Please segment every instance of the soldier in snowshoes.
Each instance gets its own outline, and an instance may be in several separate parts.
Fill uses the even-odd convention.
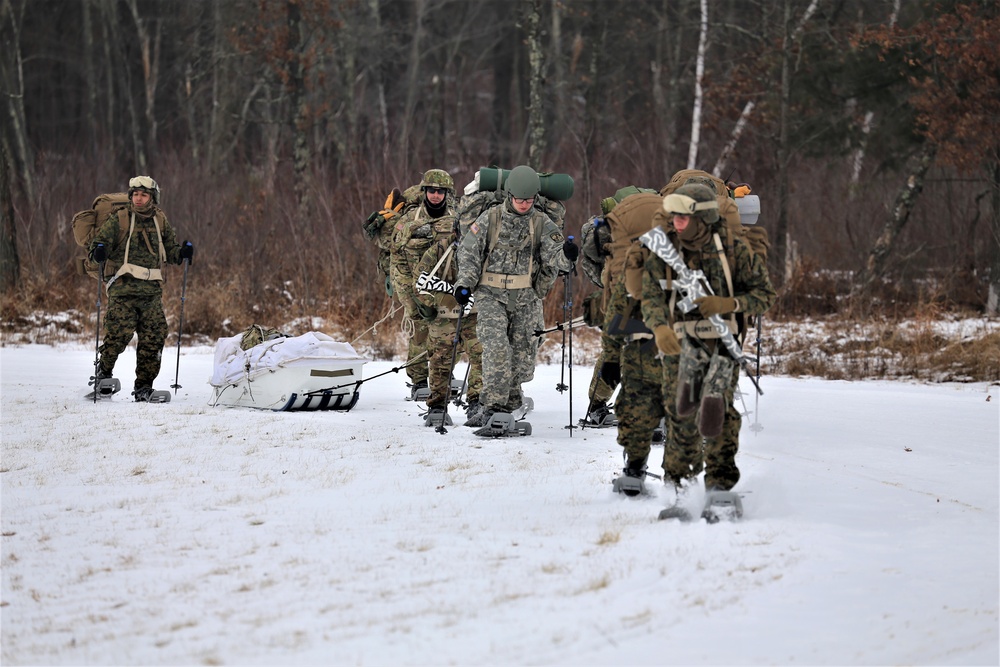
[[[393,230],[390,259],[390,273],[393,292],[405,309],[404,327],[412,327],[408,340],[407,358],[412,360],[422,353],[427,353],[428,318],[417,298],[414,283],[419,274],[416,270],[417,265],[435,238],[434,223],[441,218],[454,215],[454,182],[449,173],[440,169],[430,169],[424,173],[420,185],[420,205],[406,209],[397,217]],[[428,392],[428,362],[424,361],[407,366],[406,370],[411,386],[411,398],[424,401]]]
[[[643,263],[641,294],[643,319],[663,357],[663,395],[668,434],[663,461],[665,481],[682,492],[704,468],[706,491],[729,491],[741,477],[736,463],[741,416],[732,403],[740,369],[720,341],[720,335],[706,318],[721,315],[737,338],[745,332],[744,316],[766,313],[777,297],[761,255],[755,255],[741,238],[735,238],[720,216],[716,192],[701,184],[685,184],[663,198],[663,210],[655,215],[654,224],[662,229],[689,268],[702,271],[713,294],[694,300],[697,307],[686,313],[679,306],[685,295],[672,283],[677,274],[658,256],[651,252]]]
[[[465,423],[470,426],[486,426],[496,413],[513,413],[525,403],[521,385],[533,379],[539,339],[534,332],[543,328],[542,301],[560,272],[570,272],[580,250],[574,243],[565,240],[560,230],[550,217],[533,206],[540,189],[539,175],[530,167],[522,165],[514,168],[506,179],[504,202],[483,212],[463,235],[459,248],[458,273],[454,295],[457,302],[464,306],[475,292],[475,303],[479,311],[477,333],[483,349],[483,387],[480,396],[481,409]]]
[[[451,292],[420,290],[419,285],[416,296],[422,314],[428,322],[429,386],[427,425],[443,425],[453,377],[453,357],[464,349],[469,361],[467,380],[467,418],[479,410],[479,399],[482,386],[482,347],[476,334],[477,316],[475,305],[464,312],[459,325],[459,314],[462,310]],[[457,275],[457,248],[459,240],[459,223],[453,214],[436,219],[434,223],[434,241],[415,268],[418,279],[424,276],[442,280],[453,285]]]
[[[136,176],[129,181],[128,202],[123,210],[128,219],[128,232],[121,239],[119,216],[117,211],[105,220],[89,245],[89,257],[98,264],[117,267],[107,284],[108,308],[104,323],[104,339],[99,349],[100,357],[94,387],[104,379],[111,378],[118,358],[132,339],[133,334],[137,334],[136,359],[136,375],[133,394],[136,401],[149,401],[154,392],[152,385],[160,370],[162,352],[167,333],[167,324],[162,303],[163,265],[167,263],[178,264],[193,258],[193,244],[187,241],[179,245],[163,210],[159,208],[160,188],[150,176]]]
[[[611,237],[610,230],[603,217],[594,217],[585,223],[581,230],[581,265],[585,274],[598,288],[583,300],[584,320],[588,326],[603,328],[606,298],[605,290],[611,287],[605,285],[602,277]],[[609,403],[618,385],[618,374],[601,371],[607,363],[609,369],[619,362],[620,346],[602,333],[602,347],[595,364],[588,392],[589,401],[586,414],[581,421],[581,426],[601,427],[617,425],[617,419]],[[602,213],[606,217],[612,206],[605,202],[617,203],[612,197],[602,201]]]

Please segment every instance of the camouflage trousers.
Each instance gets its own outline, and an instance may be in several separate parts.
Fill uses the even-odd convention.
[[[405,369],[412,384],[428,380],[429,366],[427,357],[430,353],[428,346],[428,322],[418,316],[413,322],[413,333],[408,342],[407,353],[407,360],[412,360],[422,353],[429,353]]]
[[[404,307],[405,317],[413,322],[413,332],[408,341],[407,354],[407,360],[412,360],[422,353],[427,351],[427,356],[421,358],[421,360],[406,368],[407,375],[413,384],[428,380],[428,357],[430,353],[427,345],[428,335],[428,323],[420,314],[417,308],[413,285],[401,281],[392,283],[396,297]]]
[[[602,346],[601,351],[596,361],[588,395],[591,403],[608,403],[617,387],[609,385],[600,375],[601,368],[605,362],[621,363],[621,346],[617,341],[606,334],[602,334]]]
[[[101,371],[111,374],[119,356],[131,341],[133,334],[137,334],[135,388],[151,387],[160,370],[162,352],[167,333],[167,325],[160,294],[145,296],[110,296],[108,308],[104,323],[104,339],[99,349]]]
[[[656,347],[652,340],[641,340],[628,343],[621,350],[621,389],[614,408],[618,419],[618,443],[622,446],[629,461],[645,460],[650,453],[652,434],[664,416],[664,402],[662,397],[663,371]]]
[[[540,340],[533,332],[543,328],[542,302],[531,288],[505,290],[481,287],[475,292],[475,301],[478,312],[477,334],[483,350],[483,385],[479,402],[487,408],[503,411],[510,411],[520,407],[523,399],[521,385],[533,379],[537,352]]]
[[[430,353],[429,370],[429,383],[430,395],[427,401],[428,407],[444,407],[449,398],[454,342],[456,331],[457,319],[439,317],[428,324],[428,348]],[[468,357],[470,366],[468,375],[467,402],[478,401],[483,386],[482,367],[483,348],[476,335],[478,315],[474,313],[463,318],[459,335],[458,349],[455,354],[456,359],[460,358],[463,350]]]
[[[734,365],[729,386],[723,393],[726,410],[721,434],[714,438],[703,438],[697,428],[697,412],[686,418],[677,417],[676,412],[680,356],[664,356],[662,360],[663,370],[663,395],[666,414],[666,433],[663,466],[666,477],[676,484],[685,478],[692,478],[705,469],[705,488],[728,490],[734,487],[740,478],[740,472],[735,461],[739,446],[739,435],[742,418],[733,403],[735,391],[739,378],[740,366]]]

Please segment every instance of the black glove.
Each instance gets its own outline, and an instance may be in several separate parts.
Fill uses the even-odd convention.
[[[466,286],[457,285],[454,290],[453,296],[460,306],[464,307],[468,304],[471,298],[471,291]]]
[[[193,254],[194,252],[192,243],[186,240],[181,244],[179,255],[182,261],[185,259],[189,260],[189,262],[193,262]]]
[[[570,262],[575,262],[579,259],[580,249],[571,239],[565,241],[563,247],[563,253]]]
[[[606,362],[602,364],[599,374],[602,380],[610,387],[615,387],[621,382],[621,369],[619,363],[611,362]]]
[[[95,247],[91,253],[91,257],[93,261],[99,264],[104,263],[107,259],[108,256],[106,246],[102,243],[98,243]]]
[[[426,321],[433,321],[437,315],[437,310],[435,306],[427,305],[420,302],[416,302],[416,307],[420,317]]]

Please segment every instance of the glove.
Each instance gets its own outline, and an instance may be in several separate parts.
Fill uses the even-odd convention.
[[[419,314],[422,319],[429,322],[434,320],[437,315],[437,310],[435,306],[427,305],[418,301],[416,304],[416,308]]]
[[[363,229],[368,239],[370,240],[375,238],[385,221],[385,220],[378,211],[371,214],[363,225]]]
[[[602,364],[599,374],[601,379],[610,387],[615,387],[621,382],[621,371],[620,364],[615,362],[606,362]]]
[[[694,304],[697,305],[702,315],[707,318],[716,315],[722,315],[738,311],[739,304],[736,299],[732,297],[712,296],[705,296],[694,300]]]
[[[182,261],[186,259],[190,262],[193,262],[193,254],[194,252],[192,243],[186,240],[181,244],[179,255]]]
[[[383,208],[379,213],[383,218],[386,221],[399,214],[405,204],[405,200],[402,193],[398,188],[394,188],[387,197]]]
[[[677,336],[672,327],[668,325],[660,325],[655,328],[654,333],[657,348],[665,355],[674,356],[681,354],[681,348]]]
[[[91,253],[91,257],[93,261],[99,264],[104,263],[107,259],[107,249],[103,243],[98,243],[94,248]]]
[[[471,291],[465,286],[459,285],[455,287],[453,295],[456,301],[460,306],[464,307],[469,303],[471,296]]]
[[[579,247],[570,239],[565,241],[563,247],[563,253],[569,261],[574,263],[578,260],[580,252]]]

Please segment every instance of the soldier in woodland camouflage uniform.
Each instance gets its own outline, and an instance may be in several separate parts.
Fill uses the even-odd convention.
[[[430,414],[429,424],[434,421],[434,415],[444,412],[450,393],[454,337],[458,335],[459,355],[463,348],[469,359],[469,366],[467,394],[467,416],[478,411],[480,394],[482,387],[482,347],[476,334],[477,312],[475,307],[462,317],[461,329],[456,332],[458,316],[461,309],[451,293],[425,291],[417,293],[417,297],[423,305],[425,314],[432,315],[428,322],[429,379],[430,396],[427,401]],[[435,235],[433,243],[423,256],[415,270],[417,276],[425,274],[454,284],[457,274],[458,223],[456,217],[448,215],[438,219],[434,224]]]
[[[390,275],[395,295],[404,306],[406,319],[413,324],[413,331],[408,344],[408,359],[413,359],[427,350],[428,323],[430,311],[417,300],[414,282],[419,274],[414,269],[435,239],[434,222],[442,217],[454,215],[453,198],[454,183],[452,178],[445,170],[431,169],[424,174],[420,184],[422,200],[419,206],[412,207],[399,216],[394,228],[390,260]],[[406,367],[415,398],[417,390],[428,386],[428,364],[426,360]]]
[[[611,242],[610,230],[604,219],[595,217],[583,225],[581,232],[582,241],[581,264],[585,275],[599,288],[586,297],[583,302],[585,323],[590,326],[603,327],[606,297],[605,290],[611,287],[604,284],[602,275],[607,254],[606,245]],[[619,376],[608,367],[608,373],[601,373],[605,363],[620,363],[620,345],[602,333],[601,342],[601,351],[596,361],[588,393],[589,405],[583,423],[597,425],[614,417],[608,404],[618,385]],[[610,211],[602,201],[602,212],[606,216]]]
[[[646,326],[653,331],[657,347],[663,354],[663,394],[670,438],[666,444],[663,465],[666,480],[681,488],[704,469],[706,489],[729,491],[741,477],[735,459],[739,446],[740,414],[732,404],[740,370],[704,319],[719,314],[742,334],[743,316],[763,314],[777,297],[761,257],[755,256],[743,240],[731,238],[725,225],[721,224],[715,192],[702,184],[683,185],[664,199],[663,214],[657,214],[656,220],[690,268],[703,271],[713,294],[696,300],[697,308],[685,315],[676,304],[683,295],[675,294],[671,288],[675,272],[653,253],[646,258],[642,277],[642,313]],[[697,408],[698,395],[717,393],[722,397],[718,418],[705,418],[704,402]],[[706,430],[717,434],[710,437],[703,435]]]
[[[504,203],[484,211],[462,236],[459,252],[455,298],[463,306],[474,290],[479,316],[477,331],[483,350],[483,388],[480,395],[481,411],[470,418],[466,425],[479,426],[486,424],[495,412],[511,412],[521,406],[523,399],[522,384],[533,379],[539,338],[532,334],[543,327],[542,299],[551,287],[559,272],[570,272],[579,254],[579,247],[565,239],[557,225],[546,215],[532,207],[541,185],[537,173],[528,166],[518,166],[510,172],[505,184],[506,197]]]
[[[167,334],[167,324],[162,305],[162,268],[165,263],[181,264],[184,259],[193,259],[193,245],[189,242],[178,244],[175,233],[158,204],[160,188],[149,176],[137,176],[129,181],[127,213],[130,222],[129,232],[120,243],[118,212],[113,213],[102,225],[89,246],[91,260],[100,264],[105,262],[120,267],[108,284],[108,310],[104,324],[105,334],[100,349],[100,361],[96,380],[110,378],[118,358],[136,333],[136,375],[133,394],[136,401],[148,401],[153,391],[152,385],[160,370],[162,350]]]

